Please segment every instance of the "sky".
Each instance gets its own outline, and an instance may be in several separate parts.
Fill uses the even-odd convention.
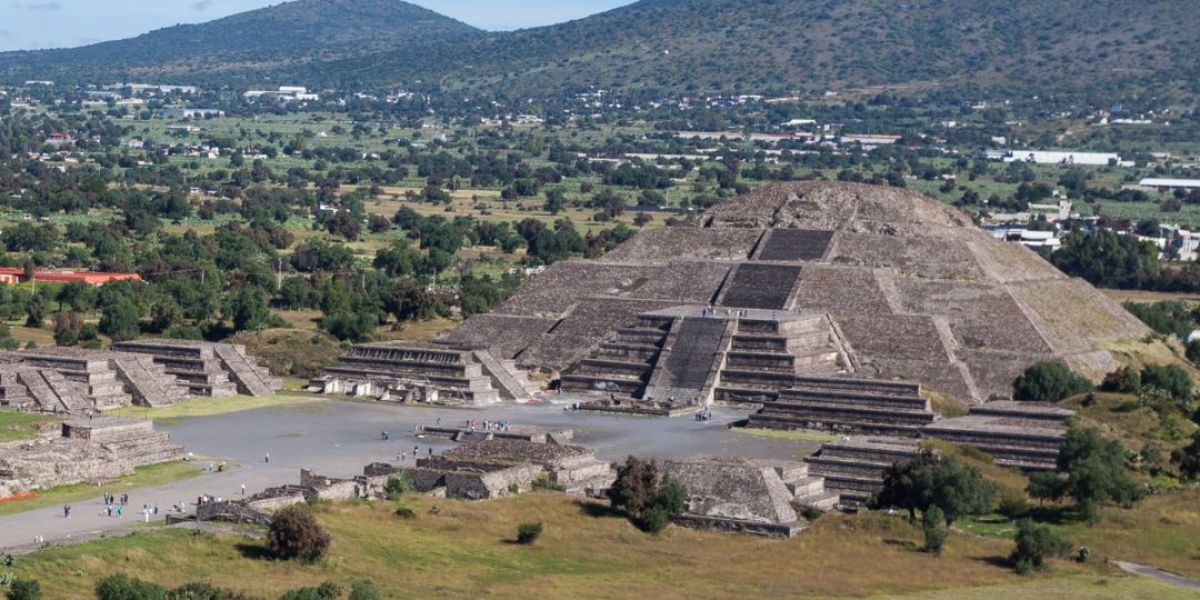
[[[103,41],[133,37],[151,30],[182,23],[198,23],[278,3],[282,0],[0,0],[0,51],[80,46]],[[491,30],[507,30],[550,24],[588,16],[630,2],[630,0],[408,0],[480,28]]]

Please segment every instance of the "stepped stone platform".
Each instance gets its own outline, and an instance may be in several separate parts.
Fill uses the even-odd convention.
[[[134,353],[64,347],[51,347],[10,353],[5,358],[11,363],[34,369],[19,369],[10,380],[25,385],[27,394],[40,410],[79,412],[90,410],[108,410],[133,405],[152,407],[168,406],[187,396],[187,391],[160,365],[155,364],[152,358]],[[79,385],[74,389],[64,384],[64,380]]]
[[[536,443],[550,443],[565,444],[574,439],[574,429],[550,429],[535,427],[512,426],[508,427],[474,428],[468,425],[445,426],[439,425],[421,425],[420,433],[430,437],[448,439],[458,442],[489,441],[494,440],[512,440]]]
[[[1117,365],[1106,349],[1117,341],[1144,338],[1150,329],[1085,282],[1069,279],[1029,249],[994,240],[962,212],[911,191],[841,182],[800,182],[763,187],[667,229],[644,232],[595,261],[561,261],[535,277],[490,315],[473,316],[436,344],[454,350],[489,351],[497,361],[513,361],[516,368],[544,373],[570,391],[590,391],[611,399],[665,402],[674,396],[706,403],[768,404],[779,401],[795,375],[907,381],[971,405],[1010,399],[1012,378],[1036,361],[1059,360],[1097,380]],[[807,332],[791,331],[792,325],[754,332],[750,323],[736,324],[728,342],[723,339],[699,395],[695,389],[712,337],[688,335],[676,322],[646,322],[646,314],[686,310],[719,314],[722,310],[759,312],[749,320],[785,322],[791,316],[814,320]],[[883,425],[887,415],[865,410],[858,398],[830,403],[847,423],[855,413],[862,424]],[[893,407],[900,430],[919,429],[924,417]],[[792,397],[781,401],[811,403],[811,398]]]
[[[1052,471],[1056,469],[1059,449],[1067,431],[1065,421],[1076,413],[1053,405],[1030,402],[992,402],[972,408],[968,416],[943,420],[922,429],[923,436],[962,445],[974,446],[992,455],[996,464],[1032,471]]]
[[[763,403],[759,411],[751,415],[745,426],[754,428],[818,430],[845,433],[918,437],[924,427],[937,419],[928,400],[920,395],[920,386],[901,382],[889,382],[844,378],[797,377],[790,388],[781,390],[774,401]]]
[[[713,528],[777,537],[792,537],[808,526],[797,512],[809,507],[825,510],[836,508],[839,498],[837,494],[826,490],[824,479],[810,475],[809,466],[801,462],[731,458],[698,458],[681,461],[667,461],[663,466],[664,474],[680,482],[687,491],[687,503],[684,514],[677,521],[682,525]]]
[[[870,497],[882,490],[884,471],[894,464],[904,464],[916,459],[920,451],[916,441],[909,439],[870,437],[853,437],[823,444],[820,451],[805,459],[811,473],[824,479],[826,489],[838,495],[840,506],[850,507],[865,505]]]
[[[616,472],[611,462],[597,459],[593,449],[553,442],[541,443],[520,440],[498,439],[463,444],[442,454],[443,459],[453,461],[506,461],[536,465],[545,471],[549,485],[560,488],[567,493],[601,498],[616,478]]]
[[[256,396],[269,396],[282,389],[282,381],[248,355],[243,345],[169,339],[154,339],[114,343],[114,350],[150,356],[155,363],[162,366],[195,396],[227,396],[237,394]]]
[[[82,413],[93,409],[94,404],[88,396],[88,390],[84,384],[67,380],[55,369],[29,366],[16,361],[11,363],[0,363],[0,406],[28,411],[56,413]]]
[[[0,444],[0,498],[28,491],[86,482],[102,482],[129,475],[138,467],[181,459],[184,454],[183,448],[171,443],[168,434],[154,430],[152,421],[112,417],[96,417],[91,419],[81,418],[63,423],[59,434],[47,434],[35,439]]]
[[[390,342],[354,345],[350,354],[339,358],[337,364],[326,369],[324,376],[311,381],[308,389],[313,392],[344,394],[395,402],[420,402],[441,404],[483,406],[504,400],[527,401],[536,391],[524,373],[516,369],[512,362],[498,360],[487,350],[459,350],[435,345]]]

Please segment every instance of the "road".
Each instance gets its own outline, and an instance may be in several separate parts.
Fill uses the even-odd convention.
[[[1143,576],[1151,577],[1161,582],[1200,593],[1200,581],[1187,578],[1154,567],[1122,561],[1113,561],[1119,568],[1127,572]]]
[[[599,457],[619,461],[630,455],[681,458],[704,455],[735,455],[765,458],[794,458],[814,451],[820,444],[772,439],[728,431],[727,424],[745,416],[745,412],[717,410],[712,421],[698,422],[689,417],[672,420],[623,417],[563,411],[560,405],[506,405],[475,410],[401,406],[339,401],[323,401],[203,417],[185,418],[161,428],[197,456],[217,457],[242,465],[231,472],[216,473],[131,492],[126,514],[121,518],[104,516],[100,488],[93,500],[74,503],[71,519],[64,518],[61,506],[0,517],[0,550],[30,544],[37,535],[48,541],[65,540],[128,527],[140,521],[142,504],[158,503],[160,520],[173,504],[184,502],[191,506],[201,494],[236,499],[245,485],[248,495],[272,486],[298,482],[300,468],[311,468],[320,474],[343,478],[360,474],[364,465],[376,461],[393,462],[401,451],[411,454],[415,444],[424,455],[431,447],[435,453],[454,446],[453,441],[416,439],[412,432],[417,424],[455,424],[469,419],[511,421],[514,425],[575,429],[577,444],[596,449]],[[381,432],[390,431],[391,442],[381,441]]]

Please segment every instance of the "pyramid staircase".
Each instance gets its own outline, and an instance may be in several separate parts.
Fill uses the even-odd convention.
[[[635,326],[619,329],[615,338],[603,342],[593,350],[591,354],[561,376],[561,387],[565,391],[605,392],[623,396],[640,397],[648,386],[657,360],[675,321],[673,316],[640,315]]]
[[[252,396],[267,396],[274,395],[277,390],[282,389],[282,380],[272,376],[268,370],[246,355],[243,349],[230,345],[214,345],[214,351],[231,381],[236,384],[240,393]]]
[[[759,405],[777,400],[781,391],[793,387],[797,377],[804,375],[832,375],[848,371],[850,362],[828,317],[822,315],[790,316],[785,320],[739,320],[714,393],[714,400],[722,403]]]

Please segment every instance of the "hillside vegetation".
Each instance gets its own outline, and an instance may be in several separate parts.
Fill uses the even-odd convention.
[[[1148,0],[1133,10],[1122,0],[1052,0],[1034,3],[997,3],[986,0],[915,0],[901,4],[884,0],[646,0],[577,21],[508,33],[483,33],[411,5],[383,0],[302,0],[201,25],[170,28],[127,41],[102,44],[76,50],[0,55],[0,73],[102,79],[120,71],[142,74],[163,70],[174,79],[221,82],[271,77],[296,79],[314,85],[466,88],[501,95],[539,95],[593,86],[671,92],[737,90],[748,92],[859,88],[882,85],[998,89],[1010,93],[1034,89],[1043,94],[1154,85],[1157,93],[1196,85],[1200,57],[1193,32],[1200,28],[1200,13],[1189,0]]]
[[[474,28],[424,8],[397,0],[297,0],[200,24],[178,25],[154,31],[128,40],[106,42],[81,48],[0,54],[0,71],[6,71],[15,79],[24,76],[62,80],[80,76],[106,83],[129,78],[140,80],[149,77],[189,83],[197,75],[237,77],[241,75],[253,80],[253,74],[310,62],[323,63],[335,59],[380,52],[402,44],[420,44],[436,38],[456,38],[477,33]]]

